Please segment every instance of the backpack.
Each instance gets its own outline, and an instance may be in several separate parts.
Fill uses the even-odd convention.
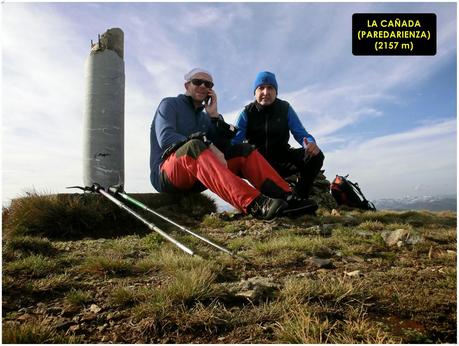
[[[354,183],[346,178],[350,175],[342,176],[337,175],[331,184],[331,193],[338,205],[344,205],[361,209],[366,210],[371,210],[376,211],[374,204],[366,199],[359,187],[358,183]]]

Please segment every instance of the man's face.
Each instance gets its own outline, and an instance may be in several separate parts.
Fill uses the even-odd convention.
[[[255,91],[255,98],[258,103],[263,106],[267,106],[271,104],[275,101],[276,97],[277,94],[275,89],[272,85],[266,84],[262,85],[260,85]]]
[[[201,102],[205,100],[208,95],[209,90],[211,90],[211,87],[206,86],[204,82],[209,82],[213,85],[211,76],[205,73],[197,73],[192,77],[191,81],[185,82],[185,87],[187,91],[187,95],[191,96],[193,100],[197,102]],[[199,86],[194,84],[199,83]]]

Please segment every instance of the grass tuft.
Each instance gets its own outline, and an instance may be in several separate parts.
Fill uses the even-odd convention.
[[[145,288],[137,289],[133,287],[115,287],[109,297],[109,301],[111,305],[119,307],[129,307],[134,305],[140,302],[147,300],[152,291],[151,289]]]
[[[57,344],[80,343],[83,341],[79,337],[71,336],[67,336],[57,332],[52,328],[50,326],[42,325],[38,322],[30,322],[19,325],[5,324],[4,323],[2,333],[2,342],[5,344],[28,344],[53,343]]]
[[[353,301],[363,301],[369,298],[361,281],[355,281],[350,278],[343,278],[323,277],[318,279],[304,278],[288,279],[284,287],[281,292],[281,296],[288,302],[291,301],[305,303],[312,301],[320,301],[324,303],[328,302],[332,305],[337,305],[349,303]]]
[[[35,280],[33,281],[32,286],[34,291],[65,291],[76,284],[69,274],[60,274],[56,275],[50,275],[44,278]]]
[[[196,301],[209,300],[218,297],[220,291],[217,285],[213,285],[217,276],[216,275],[209,266],[200,266],[202,267],[197,267],[190,270],[181,270],[176,272],[174,280],[170,283],[166,289],[166,294],[174,301],[179,301],[187,304]]]
[[[282,343],[309,344],[320,344],[328,342],[328,336],[336,326],[327,319],[321,319],[310,311],[307,306],[298,304],[289,307],[286,311],[284,316],[281,322],[277,323],[276,333],[278,340]]]
[[[41,255],[33,255],[11,262],[7,263],[4,268],[5,272],[11,275],[21,275],[28,276],[34,278],[38,278],[46,276],[46,275],[54,272],[58,265],[55,261]]]
[[[125,276],[130,274],[134,271],[134,267],[132,261],[121,258],[118,254],[107,254],[103,256],[96,256],[87,258],[82,265],[82,271],[85,272],[100,275]]]
[[[62,239],[70,238],[110,236],[129,233],[139,233],[144,234],[149,232],[143,223],[121,209],[101,195],[97,194],[68,194],[42,195],[32,191],[24,197],[14,199],[11,203],[10,207],[3,210],[5,216],[4,233],[7,237],[28,235]],[[158,206],[169,215],[184,214],[193,217],[201,217],[208,213],[216,210],[215,202],[207,196],[201,194],[186,196],[163,196],[166,194],[132,194],[133,197],[154,208]]]
[[[17,252],[23,255],[39,254],[49,256],[56,253],[57,250],[48,239],[28,236],[21,237],[17,237],[7,240],[5,246],[5,250],[12,252]]]
[[[89,291],[85,291],[77,289],[72,289],[65,295],[65,299],[68,304],[75,306],[81,306],[86,304],[92,301],[93,297],[92,293]]]

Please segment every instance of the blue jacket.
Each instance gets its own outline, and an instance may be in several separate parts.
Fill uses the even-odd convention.
[[[310,142],[315,142],[314,137],[306,131],[294,110],[288,102],[276,98],[275,102],[269,106],[263,107],[254,102],[246,106],[239,115],[236,124],[238,131],[236,135],[232,140],[232,144],[240,143],[246,140],[250,143],[256,146],[265,157],[282,156],[285,150],[291,147],[288,143],[291,132],[298,144],[303,145],[303,139],[306,138]]]
[[[198,132],[206,132],[208,137],[211,141],[216,140],[216,131],[214,123],[212,123],[210,118],[204,110],[203,106],[195,110],[191,97],[181,94],[176,97],[172,97],[164,98],[160,103],[157,109],[151,126],[150,135],[150,180],[154,188],[159,192],[161,191],[159,175],[160,171],[160,166],[162,162],[161,157],[164,151],[172,144],[186,140],[189,135]]]

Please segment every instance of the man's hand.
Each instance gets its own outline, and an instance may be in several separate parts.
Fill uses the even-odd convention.
[[[205,104],[205,109],[208,115],[212,118],[218,118],[219,116],[219,114],[217,108],[217,96],[214,90],[210,89],[208,94],[210,98],[209,102]]]
[[[320,148],[318,147],[316,143],[307,141],[307,138],[304,138],[305,157],[305,158],[309,156],[310,157],[316,156],[320,152]]]

